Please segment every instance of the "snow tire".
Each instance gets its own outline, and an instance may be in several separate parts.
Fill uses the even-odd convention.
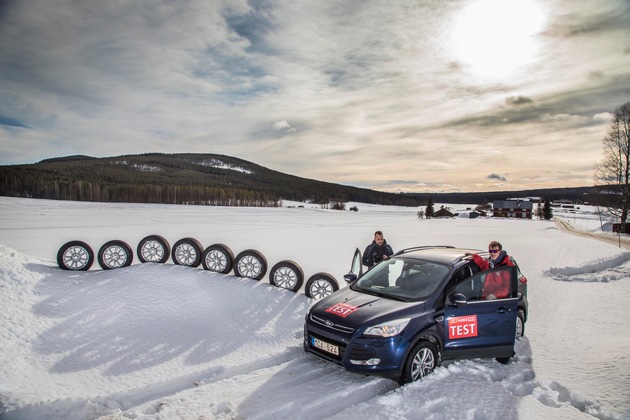
[[[263,278],[267,270],[267,260],[258,250],[249,249],[244,251],[243,251],[237,255],[234,261],[234,272],[237,277],[247,277],[255,280],[259,280]]]
[[[227,246],[223,244],[213,244],[205,249],[202,255],[202,264],[204,269],[211,271],[225,274],[229,273],[232,269],[234,261],[234,255],[231,249]]]
[[[433,372],[435,368],[439,366],[440,356],[438,349],[432,342],[423,339],[419,341],[414,345],[405,362],[399,382],[401,385],[418,380]]]
[[[302,287],[304,279],[303,269],[295,262],[288,260],[283,260],[274,265],[269,274],[269,282],[274,286],[296,292]]]
[[[144,263],[148,262],[165,263],[168,259],[170,255],[170,246],[167,240],[161,236],[157,235],[151,235],[142,239],[139,243],[137,249],[137,255],[140,262]]]
[[[197,267],[201,264],[202,258],[203,247],[199,241],[189,237],[178,240],[173,246],[172,251],[172,261],[177,265],[193,267]]]
[[[126,267],[130,266],[133,260],[133,252],[130,246],[126,242],[118,240],[113,240],[104,244],[99,250],[97,257],[100,266],[104,270]]]
[[[306,283],[305,288],[305,295],[310,298],[317,299],[321,299],[330,295],[339,289],[338,283],[334,277],[328,273],[320,272],[311,276]]]
[[[57,262],[59,267],[64,270],[81,271],[88,271],[94,262],[94,253],[91,247],[87,243],[80,241],[70,241],[61,246],[57,254]]]

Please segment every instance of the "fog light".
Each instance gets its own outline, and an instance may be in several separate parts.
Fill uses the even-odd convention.
[[[378,365],[381,361],[380,359],[376,358],[370,358],[372,359],[364,360],[354,360],[350,359],[350,362],[355,365],[372,366]]]

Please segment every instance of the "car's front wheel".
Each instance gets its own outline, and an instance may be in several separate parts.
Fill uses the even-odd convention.
[[[402,374],[399,380],[400,385],[420,379],[433,372],[435,368],[439,366],[439,353],[437,348],[434,344],[427,340],[421,340],[414,345],[405,363]]]

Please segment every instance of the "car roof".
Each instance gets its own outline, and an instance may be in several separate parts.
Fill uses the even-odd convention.
[[[477,249],[463,248],[458,248],[451,246],[419,246],[401,250],[394,254],[394,256],[401,257],[408,257],[437,262],[438,263],[454,265],[463,259],[466,253],[480,253],[481,251]]]

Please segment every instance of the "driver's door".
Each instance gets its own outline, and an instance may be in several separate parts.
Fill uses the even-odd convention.
[[[479,272],[451,287],[447,292],[447,300],[444,310],[444,344],[445,356],[449,355],[457,357],[509,357],[513,355],[513,349],[515,340],[518,296],[518,284],[516,267],[510,266],[504,266]],[[484,284],[487,276],[502,276],[509,285],[509,291],[507,297],[496,299],[487,300],[482,297]]]
[[[353,258],[350,272],[356,274],[359,278],[363,273],[362,255],[361,251],[357,248],[356,249]]]
[[[348,274],[344,275],[344,279],[347,283],[351,283],[355,281],[359,277],[363,274],[362,255],[361,251],[357,247],[352,260],[350,271]]]

